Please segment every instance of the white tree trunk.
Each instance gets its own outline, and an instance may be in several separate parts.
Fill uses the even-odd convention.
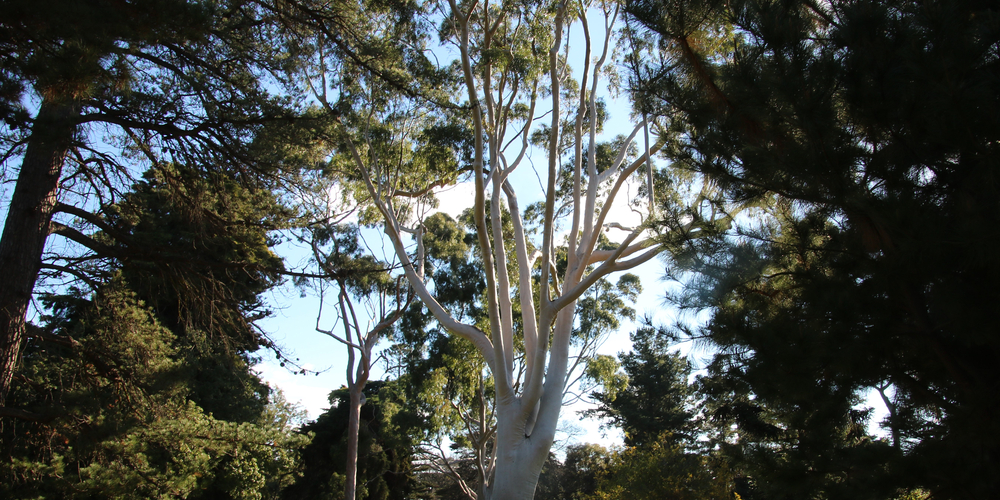
[[[355,500],[356,496],[357,466],[358,464],[358,451],[360,420],[360,409],[362,405],[362,393],[365,384],[363,382],[353,384],[349,389],[349,411],[348,440],[346,464],[345,500]]]
[[[456,320],[435,298],[423,275],[420,251],[414,262],[400,233],[422,234],[419,229],[405,229],[393,200],[394,180],[379,176],[387,170],[372,163],[348,137],[348,147],[375,206],[385,219],[385,231],[414,292],[445,329],[472,342],[487,363],[495,381],[497,426],[492,458],[484,476],[483,500],[531,499],[554,439],[566,384],[576,302],[595,282],[612,273],[627,270],[650,260],[664,249],[660,244],[641,238],[643,227],[631,232],[615,250],[595,250],[608,224],[607,215],[626,180],[649,160],[649,152],[659,148],[659,142],[642,158],[625,165],[626,152],[646,121],[636,124],[613,165],[598,174],[596,165],[597,89],[609,49],[618,8],[605,5],[604,50],[597,62],[590,61],[590,36],[585,7],[580,15],[587,44],[583,63],[585,68],[576,109],[561,110],[561,83],[567,70],[561,55],[566,5],[557,6],[557,15],[544,23],[554,31],[547,54],[547,77],[513,82],[525,76],[499,66],[495,71],[485,53],[501,53],[508,48],[491,46],[497,28],[535,22],[530,15],[519,17],[509,4],[492,5],[488,1],[459,5],[456,0],[449,0],[473,127],[475,198],[473,210],[486,285],[487,332]],[[545,211],[540,248],[531,253],[515,191],[507,179],[528,152],[539,86],[547,86],[551,109]],[[556,189],[566,141],[571,142],[574,158],[573,193],[569,201],[572,218],[567,244],[567,265],[564,273],[557,273],[556,222]],[[523,378],[516,381],[512,300],[516,289],[520,301],[524,341]],[[528,116],[517,118],[525,125],[508,133],[508,117],[516,104],[523,104]],[[505,203],[512,230],[505,230],[500,207]],[[576,127],[570,132],[562,121],[575,115]],[[540,263],[540,279],[536,287],[531,277]],[[517,268],[517,277],[510,276],[508,258]],[[501,242],[510,242],[514,250],[511,256]],[[507,148],[513,143],[515,150],[508,161]]]

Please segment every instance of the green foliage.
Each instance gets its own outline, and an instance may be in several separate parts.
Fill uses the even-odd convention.
[[[339,224],[337,225],[316,225],[310,229],[311,244],[313,245],[313,257],[317,262],[321,271],[343,283],[346,292],[357,297],[376,296],[380,294],[395,295],[395,280],[387,273],[392,266],[379,261],[362,247],[358,225],[349,224]],[[301,281],[299,285],[305,285],[306,281]]]
[[[79,102],[81,114],[73,124],[97,122],[107,126],[107,134],[79,135],[82,146],[109,146],[106,150],[80,149],[81,156],[66,158],[66,164],[88,170],[84,165],[92,164],[91,177],[65,178],[82,192],[84,186],[104,194],[115,188],[116,176],[131,171],[136,164],[162,156],[207,168],[231,171],[249,182],[254,174],[273,173],[278,165],[254,141],[268,118],[296,116],[298,103],[278,93],[296,87],[288,75],[302,53],[275,35],[288,18],[294,9],[278,10],[278,3],[235,0],[156,0],[133,2],[55,0],[42,9],[32,2],[16,0],[2,5],[4,59],[0,87],[0,109],[8,126],[1,135],[6,146],[24,147],[11,138],[28,135],[33,119],[24,103],[40,98],[48,102]]]
[[[535,497],[539,498],[554,499],[562,498],[564,494],[565,482],[565,474],[566,470],[553,453],[550,452],[548,457],[542,468],[537,485],[535,489]]]
[[[177,334],[182,354],[190,360],[194,383],[190,397],[204,410],[223,420],[250,421],[261,412],[267,400],[268,388],[249,372],[249,352],[272,345],[253,322],[270,314],[259,295],[281,282],[283,262],[270,248],[269,230],[283,225],[288,215],[268,190],[247,188],[223,176],[205,175],[177,165],[163,165],[146,172],[145,177],[111,213],[110,221],[118,238],[109,242],[120,257],[120,272],[131,288],[156,312],[158,320]]]
[[[0,358],[0,400],[4,400],[24,342],[24,317],[33,293],[62,293],[69,280],[95,290],[120,271],[170,329],[195,328],[214,338],[225,337],[232,352],[251,351],[266,343],[244,318],[260,313],[248,299],[271,285],[281,264],[267,249],[255,255],[241,251],[263,246],[239,237],[259,238],[267,233],[251,230],[240,236],[236,224],[247,227],[276,220],[244,219],[246,205],[261,202],[237,197],[269,198],[278,178],[315,165],[319,134],[329,123],[307,108],[299,96],[302,87],[290,74],[304,54],[281,37],[305,2],[223,0],[53,1],[44,6],[17,0],[0,4],[0,46],[4,48],[0,73],[0,156],[8,173],[7,162],[20,160],[2,243],[2,271],[13,283],[0,298]],[[144,210],[155,210],[164,192],[169,191],[175,214],[159,214],[161,226],[150,231],[122,205],[134,183],[146,185]],[[170,290],[205,295],[205,301],[171,305]],[[181,248],[212,253],[228,263],[198,261]],[[256,274],[240,286],[223,290],[210,283],[237,282],[243,273]],[[198,199],[212,184],[219,199]],[[138,269],[137,261],[158,261],[154,268]],[[178,222],[190,223],[187,233],[170,225]],[[169,182],[192,188],[194,193],[175,186],[161,190]],[[173,273],[171,266],[186,266],[188,273]],[[156,278],[142,283],[132,272]],[[176,231],[174,240],[162,236]]]
[[[557,500],[586,500],[632,498],[645,499],[739,500],[739,496],[732,494],[732,475],[727,462],[714,456],[686,452],[668,432],[639,446],[609,450],[599,445],[589,443],[569,446],[562,465],[551,457],[542,471],[535,497]]]
[[[485,281],[481,269],[477,266],[478,260],[470,258],[476,248],[474,233],[470,232],[471,216],[467,211],[460,222],[443,213],[434,214],[426,219],[424,242],[427,255],[427,263],[434,282],[436,295],[441,303],[452,310],[456,317],[485,321],[486,313],[482,310],[480,301],[485,292]]]
[[[5,3],[4,12],[7,52],[4,72],[8,113],[24,110],[19,98],[25,84],[30,82],[42,93],[84,96],[98,94],[104,87],[128,87],[134,71],[123,60],[117,44],[143,46],[169,35],[164,41],[201,37],[211,23],[208,5],[178,1],[157,1],[148,8],[116,8],[104,2],[83,2],[61,1],[50,4],[51,11],[44,13],[30,2],[13,1]]]
[[[140,289],[157,311],[169,318],[171,328],[192,327],[202,329],[211,334],[229,336],[234,348],[254,350],[264,342],[242,316],[253,318],[268,314],[257,295],[281,282],[282,260],[270,250],[269,231],[285,226],[290,215],[266,188],[246,188],[226,175],[201,173],[196,169],[175,164],[161,164],[145,172],[143,180],[136,183],[123,202],[110,208],[110,220],[122,241],[112,241],[121,256],[123,272]],[[183,296],[201,295],[202,301],[184,303]]]
[[[418,406],[426,424],[422,429],[425,441],[433,443],[448,435],[459,448],[472,446],[489,432],[488,428],[470,429],[463,420],[463,414],[476,415],[492,406],[492,381],[486,373],[486,365],[470,342],[445,332],[422,303],[415,303],[401,319],[394,334],[394,353],[405,368],[399,380],[410,380],[410,401]],[[428,266],[439,302],[453,311],[454,317],[467,319],[482,325],[487,323],[486,313],[482,303],[485,299],[485,280],[480,263],[474,253],[475,234],[470,231],[470,215],[466,212],[461,223],[440,212],[427,219],[425,240]],[[492,425],[492,420],[481,424]]]
[[[447,214],[439,212],[427,218],[423,224],[427,233],[424,238],[424,243],[426,251],[431,260],[452,263],[461,261],[470,250],[470,245],[468,239],[468,233],[462,228]]]
[[[385,500],[409,498],[416,485],[413,471],[414,435],[410,434],[416,416],[406,406],[398,381],[371,381],[364,388],[366,399],[361,409],[361,423],[359,435],[357,494],[359,499]],[[312,441],[303,451],[303,476],[283,492],[283,498],[293,499],[310,498],[319,500],[343,498],[347,444],[349,395],[346,387],[330,393],[331,407],[316,420],[301,427],[298,432],[303,435],[312,435]]]
[[[642,289],[639,277],[633,274],[623,274],[619,278],[617,283],[613,284],[607,279],[600,280],[591,287],[587,294],[578,300],[577,315],[579,326],[574,332],[575,342],[584,343],[589,339],[601,338],[611,332],[619,331],[622,320],[635,320],[635,311],[629,304],[634,303]]]
[[[815,496],[826,498],[894,498],[899,491],[909,489],[893,483],[900,472],[894,464],[900,456],[887,442],[869,435],[868,428],[871,411],[858,409],[859,399],[846,400],[835,397],[808,401],[803,397],[809,390],[810,381],[785,382],[781,388],[789,392],[787,401],[778,400],[769,393],[765,396],[748,393],[748,380],[712,368],[709,375],[700,379],[700,389],[706,399],[701,408],[708,449],[716,460],[724,461],[732,472],[735,491],[745,499],[764,498],[787,499]]]
[[[600,386],[603,390],[600,397],[613,401],[617,397],[618,393],[626,389],[629,383],[629,379],[627,375],[620,372],[621,365],[615,357],[608,355],[598,354],[591,357],[588,361],[584,371],[584,376],[588,382],[592,382]]]
[[[23,363],[8,402],[28,413],[3,422],[4,453],[11,461],[0,470],[4,478],[4,493],[11,498],[217,498],[254,499],[274,498],[299,473],[298,451],[309,439],[291,431],[293,411],[250,370],[251,352],[268,343],[253,324],[266,313],[259,296],[278,282],[283,262],[269,249],[268,231],[287,217],[267,190],[247,188],[227,177],[201,174],[179,165],[164,164],[152,169],[99,222],[104,231],[93,236],[115,257],[114,268],[92,274],[97,290],[89,295],[74,289],[65,294],[44,296],[47,315],[30,330]]]
[[[75,296],[49,298],[55,316],[48,317],[44,331],[37,334],[25,352],[24,368],[10,398],[16,405],[38,412],[36,421],[13,421],[4,426],[5,452],[11,461],[2,470],[4,495],[9,498],[176,498],[271,498],[296,475],[297,450],[309,440],[290,432],[290,408],[279,401],[259,412],[251,422],[234,422],[215,419],[189,400],[192,386],[190,358],[179,356],[177,336],[157,322],[151,311],[117,280],[90,300]]]
[[[636,447],[627,447],[614,453],[607,468],[600,473],[595,493],[582,498],[611,500],[620,498],[686,500],[726,500],[740,497],[731,494],[728,472],[725,468],[725,463],[713,463],[703,456],[685,453],[673,437],[666,434],[660,439],[655,439]]]
[[[599,445],[587,443],[568,447],[564,464],[564,499],[569,500],[581,500],[595,493],[597,489],[598,480],[608,472],[613,456],[612,452]]]
[[[622,388],[618,383],[604,384],[604,391],[592,394],[599,407],[587,411],[586,415],[606,419],[610,425],[621,428],[624,432],[626,446],[637,447],[656,442],[690,444],[696,439],[694,424],[694,389],[688,382],[692,368],[686,358],[679,353],[669,351],[669,343],[660,329],[646,325],[631,334],[633,352],[619,354],[620,365],[624,372],[618,376],[627,382]]]
[[[449,335],[438,327],[432,326],[430,313],[419,311],[419,305],[413,308],[401,321],[393,350],[403,364],[404,370],[399,379],[406,389],[412,410],[421,415],[422,424],[413,430],[421,432],[423,440],[433,443],[448,435],[459,448],[471,445],[470,440],[476,440],[490,430],[476,428],[470,432],[462,417],[464,411],[474,416],[483,410],[490,414],[492,383],[485,373],[485,363],[478,357],[474,347],[466,340]],[[492,421],[483,423],[491,426]]]
[[[973,1],[934,2],[880,1],[834,2],[699,2],[654,0],[629,2],[628,10],[660,46],[634,77],[646,104],[672,116],[675,135],[664,151],[674,162],[711,181],[726,199],[761,208],[725,236],[680,242],[676,247],[687,272],[676,273],[689,287],[677,300],[682,306],[712,311],[708,323],[681,333],[710,340],[720,349],[710,370],[721,378],[731,402],[718,407],[719,415],[740,426],[739,441],[761,498],[889,498],[923,489],[935,498],[990,498],[995,496],[1000,433],[996,424],[998,375],[992,364],[1000,345],[989,312],[997,299],[991,284],[1000,272],[992,253],[1000,239],[995,208],[1000,70],[995,44],[1000,32],[1000,15],[992,3]],[[882,424],[890,438],[880,443],[868,437],[860,398],[877,386],[886,389],[890,415]],[[693,33],[724,33],[729,26],[735,37],[699,47]]]

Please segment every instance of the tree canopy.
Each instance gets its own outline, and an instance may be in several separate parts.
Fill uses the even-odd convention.
[[[642,35],[659,49],[633,80],[647,107],[675,112],[679,136],[663,150],[676,164],[711,179],[724,198],[762,207],[753,218],[739,220],[739,228],[716,239],[686,242],[679,254],[686,267],[674,273],[690,287],[676,299],[681,306],[710,309],[710,321],[685,333],[712,341],[719,351],[711,368],[758,404],[783,414],[780,433],[798,435],[796,447],[813,465],[773,458],[771,470],[789,467],[835,474],[798,493],[831,495],[924,487],[936,498],[986,498],[992,495],[995,459],[1000,440],[995,428],[997,373],[991,364],[999,345],[989,311],[995,299],[990,282],[999,269],[988,255],[998,239],[995,183],[998,94],[998,11],[988,2],[699,2],[632,1],[626,6]],[[881,390],[890,414],[884,424],[894,449],[845,456],[837,430],[857,423],[858,396]],[[889,485],[873,488],[870,475],[853,472],[870,458],[887,464],[872,474]]]
[[[278,39],[284,20],[274,4],[248,1],[188,1],[124,2],[98,1],[50,3],[45,10],[30,2],[5,2],[2,8],[4,56],[2,86],[4,164],[20,160],[0,246],[0,267],[10,283],[0,293],[0,404],[5,396],[24,341],[24,320],[33,293],[77,279],[80,286],[90,286],[94,273],[113,260],[144,253],[146,258],[158,258],[152,249],[120,247],[113,253],[105,241],[96,240],[88,234],[97,230],[110,240],[119,235],[108,213],[147,169],[173,163],[198,174],[221,175],[251,187],[273,186],[280,172],[302,166],[311,144],[302,121],[291,121],[305,112],[292,81],[287,78],[296,60],[287,56],[298,50]],[[59,252],[45,252],[52,240],[63,243]]]
[[[275,498],[298,475],[298,451],[309,439],[291,431],[296,412],[251,371],[252,352],[261,346],[254,324],[261,306],[259,295],[274,285],[274,272],[249,272],[239,264],[245,259],[281,262],[268,246],[267,231],[256,225],[220,225],[213,215],[224,206],[229,216],[256,219],[271,212],[272,194],[250,191],[234,183],[206,183],[201,176],[185,176],[176,169],[153,170],[127,194],[114,213],[130,223],[116,222],[123,240],[152,248],[174,257],[166,262],[122,259],[104,282],[89,292],[73,288],[43,296],[47,314],[37,323],[29,323],[29,339],[3,415],[4,495],[13,498],[90,498],[96,494],[124,498]]]
[[[270,498],[334,494],[342,448],[360,457],[343,469],[347,494],[391,499],[423,494],[505,499],[543,494],[563,498],[992,498],[1000,471],[998,336],[992,318],[1000,227],[996,173],[1000,143],[1000,9],[985,0],[636,0],[588,2],[515,1],[122,0],[7,1],[0,5],[0,154],[7,212],[0,244],[0,494],[16,498]],[[320,420],[291,433],[295,411],[252,372],[256,349],[275,346],[256,323],[271,312],[263,295],[291,274],[335,286],[344,335],[327,331],[351,348],[348,383]],[[624,272],[658,257],[682,287],[665,298],[682,310],[704,312],[697,321],[639,327],[630,353],[593,355],[602,337],[636,316],[631,304],[647,282]],[[570,447],[562,464],[552,450],[563,402],[590,395],[598,405],[589,413],[625,431],[621,448]],[[315,272],[290,271],[275,250],[279,230],[294,227],[313,252]],[[469,185],[469,209],[458,220],[436,211],[442,187]],[[367,385],[378,342],[388,338],[394,381]],[[702,367],[674,350],[679,341],[693,341],[711,359]],[[381,258],[359,241],[373,227],[385,233]],[[354,304],[371,298],[374,328],[363,329]],[[312,431],[317,435],[304,470],[298,457]],[[623,130],[605,130],[611,116],[627,116]],[[887,414],[877,423],[870,399],[881,399]],[[636,215],[630,223],[614,219],[626,208]],[[449,463],[446,441],[462,452]]]

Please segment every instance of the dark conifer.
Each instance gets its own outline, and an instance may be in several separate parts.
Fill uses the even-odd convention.
[[[758,473],[770,469],[766,490],[781,498],[885,498],[897,491],[929,491],[934,498],[992,498],[1000,475],[999,372],[1000,333],[993,318],[1000,267],[992,254],[1000,241],[997,174],[1000,138],[1000,13],[994,3],[977,1],[921,2],[895,1],[752,1],[706,2],[639,0],[628,3],[636,27],[662,47],[663,64],[648,60],[633,82],[648,106],[673,113],[676,135],[666,152],[676,162],[716,183],[726,198],[759,208],[723,239],[692,241],[680,245],[691,293],[679,298],[683,305],[713,310],[710,322],[692,334],[709,338],[720,348],[713,367],[755,405],[773,409],[780,418],[780,432],[764,439],[755,453]],[[858,397],[881,387],[891,410],[885,443],[866,445]]]

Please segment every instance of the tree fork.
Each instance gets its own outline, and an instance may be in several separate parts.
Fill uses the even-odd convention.
[[[47,96],[43,100],[33,126],[17,180],[0,242],[0,273],[6,282],[5,286],[0,288],[0,407],[4,404],[25,339],[25,317],[41,265],[42,255],[56,204],[61,172],[76,129],[80,106],[78,101],[70,99],[58,100]]]

